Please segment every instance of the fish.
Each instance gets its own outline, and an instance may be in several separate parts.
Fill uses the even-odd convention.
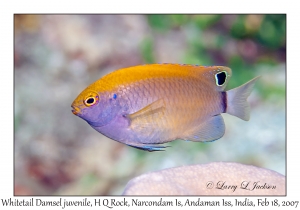
[[[251,165],[249,165],[233,162],[213,162],[205,164],[188,165],[160,170],[143,174],[131,179],[127,184],[122,195],[153,195],[213,195],[228,195],[232,196],[241,195],[286,195],[286,180],[284,175],[272,170]]]
[[[231,68],[224,66],[205,66],[185,64],[146,64],[120,69],[106,75],[96,81],[83,90],[72,103],[72,113],[86,121],[90,126],[108,138],[138,149],[149,151],[163,151],[167,146],[161,145],[178,139],[197,142],[210,142],[221,138],[225,132],[225,125],[221,113],[227,113],[248,122],[250,115],[250,107],[247,100],[258,77],[257,77],[238,87],[227,91],[223,91],[232,75]]]

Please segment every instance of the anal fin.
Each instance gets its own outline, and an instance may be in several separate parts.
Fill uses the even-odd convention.
[[[183,138],[184,140],[188,140],[200,142],[207,142],[216,140],[220,138],[224,135],[225,131],[225,126],[224,121],[221,115],[217,115],[212,117],[198,126],[191,130],[187,133],[185,135]]]

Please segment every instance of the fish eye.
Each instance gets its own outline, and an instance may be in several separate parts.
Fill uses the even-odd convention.
[[[225,71],[221,71],[223,72],[220,72],[215,75],[216,83],[217,86],[221,86],[224,85],[225,81],[226,83],[227,76],[227,72]]]
[[[86,101],[87,104],[92,105],[94,102],[95,100],[92,96],[90,99],[89,97]]]
[[[91,94],[84,100],[84,104],[89,107],[96,104],[97,102],[98,104],[99,99],[98,95],[92,94]]]

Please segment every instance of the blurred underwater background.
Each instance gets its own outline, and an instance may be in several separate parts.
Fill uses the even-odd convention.
[[[24,15],[14,15],[14,174],[14,195],[120,195],[130,179],[145,173],[178,166],[209,163],[218,161],[235,162],[266,168],[286,175],[286,15],[237,15],[98,15]],[[205,65],[223,65],[232,68],[233,75],[226,89],[230,89],[240,85],[261,74],[248,100],[251,105],[250,121],[246,122],[227,114],[222,114],[226,127],[225,135],[219,140],[207,143],[176,141],[166,144],[170,146],[163,152],[148,152],[138,150],[109,139],[97,132],[84,121],[72,114],[70,105],[80,92],[90,84],[104,75],[117,69],[147,63],[179,63]]]

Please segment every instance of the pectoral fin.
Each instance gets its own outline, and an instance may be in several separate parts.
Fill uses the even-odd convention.
[[[163,99],[159,99],[138,111],[134,113],[130,114],[126,116],[128,119],[130,123],[130,128],[139,136],[137,137],[142,139],[146,137],[150,138],[155,136],[157,137],[155,138],[160,138],[162,133],[157,132],[162,129],[160,129],[164,124],[166,119],[165,117],[166,107]]]
[[[195,141],[200,142],[198,141],[205,142],[212,141],[216,140],[220,138],[224,135],[225,131],[225,126],[224,121],[221,115],[217,115],[210,118],[210,119],[205,122],[204,122],[192,130],[187,133],[185,137],[183,137],[184,140],[188,140]]]
[[[138,120],[144,122],[148,122],[152,121],[156,118],[160,118],[164,116],[165,106],[164,100],[162,99],[160,99],[152,103],[138,111],[134,113],[127,115],[131,122],[133,122],[136,120]]]

